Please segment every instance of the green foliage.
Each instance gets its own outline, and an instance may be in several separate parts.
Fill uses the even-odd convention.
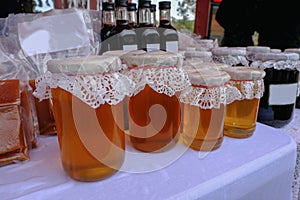
[[[177,30],[181,30],[186,29],[191,31],[192,33],[194,29],[194,19],[191,19],[191,16],[195,16],[196,4],[196,0],[180,0],[182,1],[178,1],[178,5],[177,12],[179,17],[180,15],[181,19],[178,19],[172,18],[172,23]]]

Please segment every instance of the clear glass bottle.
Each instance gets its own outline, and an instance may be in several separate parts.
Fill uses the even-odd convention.
[[[111,49],[110,44],[111,40],[107,41],[104,40],[106,40],[113,35],[110,34],[115,27],[116,20],[115,22],[115,8],[114,3],[110,2],[103,2],[102,6],[103,12],[103,20],[102,18],[103,27],[101,30],[100,37],[101,35],[101,44],[100,42],[101,49],[100,47],[101,54],[107,51],[110,51]]]
[[[171,2],[169,1],[163,1],[159,2],[160,19],[159,26],[159,31],[161,38],[161,50],[170,52],[174,52],[177,53],[178,51],[178,35],[176,30],[171,24],[170,12],[171,10]]]
[[[150,51],[160,50],[160,35],[158,31],[152,27],[151,23],[150,22],[150,7],[151,1],[143,0],[145,1],[141,1],[141,5],[139,5],[139,23],[137,32],[138,36],[138,43],[139,49],[141,49],[149,52]]]
[[[128,13],[127,8],[128,4],[127,0],[119,0],[115,2],[116,8],[116,27],[112,30],[111,35],[113,35],[113,37],[109,40],[112,40],[110,44],[114,44],[111,50],[137,50],[137,40],[136,33],[131,27],[128,22]]]
[[[137,28],[137,10],[136,3],[128,3],[128,8],[127,6],[128,13],[128,17],[129,25],[133,28]]]
[[[150,7],[150,24],[154,27],[158,26],[157,25],[156,18],[156,5],[155,4],[151,4]]]

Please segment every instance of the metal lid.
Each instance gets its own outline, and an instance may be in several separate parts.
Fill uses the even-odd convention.
[[[104,73],[117,71],[122,69],[121,61],[118,57],[110,56],[91,56],[87,57],[78,58],[57,59],[49,60],[47,63],[47,67],[50,72],[54,73],[77,74],[100,74]]]
[[[218,70],[215,70],[207,68],[201,68],[197,69],[191,69],[186,71],[189,77],[191,84],[199,86],[218,86],[222,85],[230,80],[230,76],[226,72]]]
[[[223,71],[227,72],[231,77],[232,80],[253,80],[262,79],[265,75],[265,71],[261,69],[246,67],[232,67],[228,68],[223,68]]]
[[[278,61],[281,60],[297,60],[299,59],[299,55],[295,53],[288,53],[280,52],[278,53],[259,53],[255,55],[255,60],[267,61],[270,60]]]
[[[126,64],[130,67],[141,67],[145,66],[156,67],[168,67],[172,66],[181,67],[182,65],[183,59],[181,55],[163,51],[154,51],[152,52],[148,52],[131,55],[127,55],[123,58]]]

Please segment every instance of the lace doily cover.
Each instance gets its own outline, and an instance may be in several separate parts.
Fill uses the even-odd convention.
[[[93,58],[89,58],[86,60],[79,59],[81,58],[66,60],[59,60],[49,61],[48,66],[49,71],[35,80],[36,85],[36,89],[33,94],[41,100],[51,98],[50,88],[61,88],[75,96],[93,108],[97,108],[102,104],[107,103],[111,105],[114,105],[122,101],[130,92],[133,87],[133,82],[124,75],[118,72],[115,72],[115,70],[121,69],[121,61],[116,57],[108,57],[104,58],[99,56],[94,56]]]
[[[250,61],[254,61],[255,59],[255,55],[258,53],[269,53],[271,49],[269,48],[271,47],[261,46],[248,46],[247,48],[246,46],[246,51],[247,53],[246,58]]]
[[[147,83],[154,91],[165,94],[169,96],[172,96],[188,87],[190,83],[188,76],[184,71],[182,67],[183,58],[177,54],[170,53],[159,51],[149,52],[142,54],[130,55],[124,56],[123,60],[129,68],[129,70],[123,72],[129,79],[133,81],[134,85],[131,91],[130,95],[135,95],[142,91]]]
[[[232,66],[240,65],[247,66],[249,65],[249,62],[246,57],[246,48],[228,47],[221,47],[213,49],[212,48],[212,52],[213,56],[212,57],[214,62],[219,63],[223,63]]]
[[[226,88],[225,84],[230,80],[230,76],[225,72],[214,69],[206,68],[202,68],[201,70],[197,69],[191,69],[187,70],[189,77],[192,86],[183,91],[180,97],[180,101],[183,103],[199,107],[202,109],[206,109],[219,108],[221,104],[226,104]]]

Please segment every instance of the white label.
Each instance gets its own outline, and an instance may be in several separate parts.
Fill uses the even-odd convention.
[[[155,51],[160,50],[160,44],[147,44],[147,52]]]
[[[283,105],[294,104],[296,100],[297,90],[297,83],[293,83],[295,84],[286,84],[270,85],[269,92],[269,105]]]
[[[137,45],[123,45],[123,50],[137,50]]]
[[[89,37],[86,25],[83,16],[82,12],[77,11],[77,12],[52,16],[47,16],[39,18],[30,22],[24,22],[18,24],[18,34],[20,43],[22,48],[26,55],[31,56],[37,54],[53,52],[77,48],[85,47],[90,45]]]
[[[166,44],[166,51],[169,52],[178,53],[178,41],[167,41]]]

